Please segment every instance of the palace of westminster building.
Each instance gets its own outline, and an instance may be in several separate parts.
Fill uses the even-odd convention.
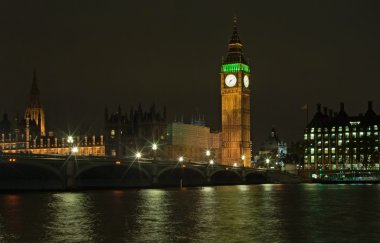
[[[179,122],[167,123],[166,108],[159,112],[154,105],[145,113],[140,106],[136,109],[132,109],[128,112],[122,112],[120,105],[117,112],[109,114],[108,109],[105,110],[104,119],[104,135],[73,135],[68,140],[68,135],[63,133],[60,138],[56,133],[46,130],[45,113],[40,101],[36,73],[34,73],[29,103],[22,118],[17,117],[11,120],[6,113],[0,123],[0,152],[5,153],[68,155],[72,153],[75,145],[75,154],[83,156],[94,156],[127,157],[144,147],[149,147],[151,142],[158,142],[160,146],[160,159],[176,159],[181,154],[189,161],[200,161],[211,158],[222,164],[230,165],[251,166],[251,135],[250,122],[251,68],[244,56],[242,49],[243,45],[237,31],[237,20],[235,16],[233,23],[233,29],[232,36],[228,44],[228,53],[221,63],[220,76],[222,127],[222,131],[212,133],[201,118],[189,124]],[[205,150],[209,151],[205,158]],[[157,154],[152,155],[150,150],[150,156],[157,156]]]

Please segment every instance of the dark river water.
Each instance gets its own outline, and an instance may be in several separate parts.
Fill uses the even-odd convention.
[[[7,194],[0,194],[0,242],[183,242],[380,242],[380,185],[327,185],[305,184],[303,185],[261,185],[206,187],[182,189],[107,190],[99,191],[86,191],[73,193],[59,192],[42,192]]]

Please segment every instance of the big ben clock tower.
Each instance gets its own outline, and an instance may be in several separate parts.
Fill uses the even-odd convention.
[[[233,33],[228,45],[228,52],[227,57],[222,61],[220,77],[222,106],[222,164],[228,165],[232,165],[235,163],[242,166],[250,166],[251,157],[250,144],[250,95],[251,91],[250,76],[250,68],[243,55],[242,48],[242,43],[238,35],[237,28],[237,18],[234,16]]]

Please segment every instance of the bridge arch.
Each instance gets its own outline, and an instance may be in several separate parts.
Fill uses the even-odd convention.
[[[163,186],[178,186],[182,182],[182,186],[193,186],[202,185],[206,183],[206,177],[204,172],[198,168],[188,165],[183,166],[185,167],[177,166],[169,166],[164,168],[159,171],[156,175],[158,185]]]
[[[244,176],[246,184],[256,184],[263,183],[267,182],[267,177],[265,173],[261,172],[253,171],[248,171],[250,172],[246,172]]]
[[[117,165],[113,163],[105,164],[92,164],[84,167],[77,171],[75,175],[75,179],[77,187],[92,187],[96,188],[119,187],[147,187],[151,185],[152,181],[150,174],[142,167],[128,164],[121,164]]]
[[[38,163],[31,161],[18,160],[13,163],[8,163],[8,162],[0,164],[0,188],[15,189],[63,189],[64,187],[65,180],[64,176],[59,169],[53,166],[47,165],[43,163]]]
[[[225,168],[221,168],[211,172],[209,176],[210,182],[211,184],[218,185],[238,184],[242,182],[244,180],[243,179],[240,173],[237,171],[233,169]]]

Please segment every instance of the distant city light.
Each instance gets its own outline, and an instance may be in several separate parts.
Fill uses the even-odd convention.
[[[143,156],[142,155],[140,152],[137,152],[135,155],[136,158],[139,159]]]
[[[212,159],[208,162],[212,165],[214,164],[214,161]]]
[[[270,162],[270,161],[267,157],[266,162],[268,165]]]
[[[181,155],[178,159],[179,162],[183,162],[184,161],[184,157],[182,156]]]

